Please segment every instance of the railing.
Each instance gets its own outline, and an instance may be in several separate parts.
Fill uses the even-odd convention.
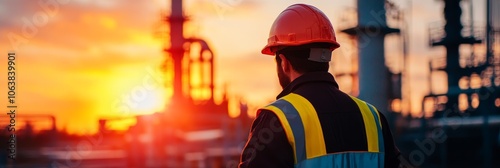
[[[430,66],[431,70],[440,70],[445,68],[446,66],[446,57],[435,57],[437,58],[432,58],[430,61]]]
[[[428,30],[429,36],[428,34],[429,41],[429,45],[431,46],[436,43],[440,42],[446,37],[446,33],[444,29],[445,23],[446,22],[440,21],[438,22],[434,22],[429,24]],[[472,37],[478,40],[480,40],[484,39],[485,35],[485,27],[483,26],[475,26],[478,25],[485,25],[483,24],[473,23],[474,26],[468,25],[463,25],[463,29],[461,31],[461,36],[466,38],[470,38]]]

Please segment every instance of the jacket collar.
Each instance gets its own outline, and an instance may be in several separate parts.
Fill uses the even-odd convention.
[[[307,83],[326,82],[324,83],[332,84],[336,88],[338,89],[339,87],[333,76],[330,73],[326,72],[310,72],[302,75],[297,78],[284,88],[282,92],[277,96],[277,100],[278,99],[293,92],[293,91]]]

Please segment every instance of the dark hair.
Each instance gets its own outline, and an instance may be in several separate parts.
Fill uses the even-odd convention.
[[[308,60],[310,52],[310,48],[328,48],[332,45],[328,44],[322,43],[313,43],[311,44],[303,45],[299,46],[287,47],[276,52],[276,61],[280,66],[281,62],[281,58],[277,55],[282,54],[285,56],[285,57],[290,63],[293,69],[299,73],[316,72],[320,71],[327,72],[329,68],[329,63],[327,62],[316,62]]]

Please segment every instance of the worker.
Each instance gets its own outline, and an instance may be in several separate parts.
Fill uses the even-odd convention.
[[[386,118],[373,105],[342,92],[334,78],[328,71],[332,53],[339,46],[332,26],[328,18],[318,8],[305,4],[293,4],[280,13],[271,28],[267,44],[261,52],[265,54],[275,56],[279,81],[283,89],[275,101],[257,111],[256,118],[252,125],[247,143],[242,152],[239,167],[265,168],[296,167],[318,168],[327,167],[398,167],[400,163],[398,159],[399,151],[395,145]]]

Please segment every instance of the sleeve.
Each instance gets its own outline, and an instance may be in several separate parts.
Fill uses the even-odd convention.
[[[400,166],[400,162],[399,158],[400,152],[395,143],[389,126],[388,122],[383,114],[379,112],[379,115],[381,119],[383,132],[384,139],[385,153],[385,167],[388,168],[396,168]]]
[[[243,150],[239,167],[242,168],[249,168],[272,167],[276,168],[289,167],[294,167],[294,161],[293,150],[287,139],[286,134],[277,116],[273,112],[266,110],[262,110],[253,123],[246,145]]]

